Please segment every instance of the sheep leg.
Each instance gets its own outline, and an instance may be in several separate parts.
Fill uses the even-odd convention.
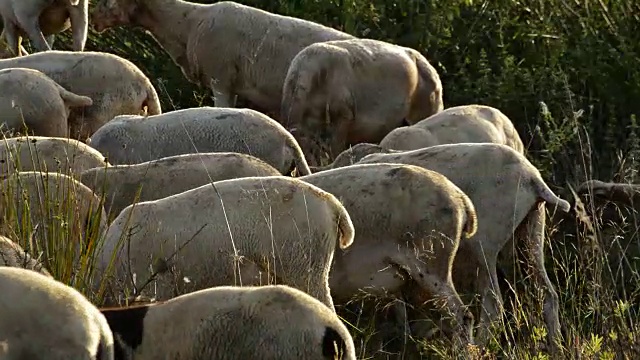
[[[16,14],[17,21],[21,24],[23,29],[28,36],[34,47],[39,51],[46,51],[51,49],[40,29],[39,21],[40,9],[35,10],[31,8],[20,8],[16,10]]]
[[[482,300],[482,307],[480,316],[479,327],[476,334],[477,343],[483,346],[487,344],[491,335],[489,329],[493,322],[501,319],[503,309],[502,305],[503,303],[500,289],[499,288],[496,267],[496,261],[491,259],[487,259],[486,268],[486,272],[483,271],[484,267],[481,267],[478,276],[478,287]]]
[[[73,50],[78,51],[83,51],[86,44],[87,37],[88,31],[88,1],[82,2],[76,6],[70,6],[69,8],[70,20],[72,28],[73,38]]]
[[[17,29],[13,23],[9,22],[5,22],[5,26],[3,32],[4,37],[6,41],[8,50],[15,56],[20,56],[20,42],[17,33]]]
[[[530,212],[526,219],[525,234],[525,250],[528,264],[527,271],[531,275],[538,286],[542,287],[545,294],[543,309],[544,320],[548,331],[547,340],[552,352],[557,351],[557,345],[556,341],[561,341],[561,335],[559,317],[559,297],[552,284],[545,269],[544,262],[544,244],[545,212],[545,202],[539,202],[536,209]]]

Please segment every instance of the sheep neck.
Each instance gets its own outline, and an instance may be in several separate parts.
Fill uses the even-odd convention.
[[[186,54],[187,41],[190,28],[195,21],[191,15],[202,9],[203,5],[188,2],[180,0],[153,0],[143,2],[138,10],[138,14],[136,15],[135,24],[149,31],[158,42],[176,62],[180,63]]]

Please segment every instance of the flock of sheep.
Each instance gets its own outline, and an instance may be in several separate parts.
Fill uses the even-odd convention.
[[[177,0],[98,0],[89,15],[88,0],[0,0],[4,29],[0,65],[0,127],[8,136],[0,147],[1,183],[0,266],[0,353],[1,359],[300,359],[356,359],[356,345],[334,308],[364,293],[379,299],[400,298],[418,308],[436,307],[433,320],[441,332],[463,350],[467,344],[485,345],[491,336],[490,325],[502,316],[502,296],[497,286],[499,270],[511,266],[504,253],[524,251],[530,276],[542,290],[549,348],[554,351],[562,340],[558,296],[544,265],[545,206],[569,213],[572,206],[553,192],[525,155],[525,148],[510,119],[494,107],[475,105],[443,108],[441,79],[432,65],[416,50],[370,39],[362,39],[310,21],[278,15],[229,1],[206,5]],[[83,51],[89,22],[98,31],[117,26],[137,26],[148,30],[190,81],[213,90],[215,106],[162,112],[156,91],[146,75],[131,62],[113,54]],[[37,254],[25,252],[14,240],[24,219],[45,229],[67,206],[77,215],[66,224],[74,259],[79,261],[93,235],[103,240],[95,252],[94,274],[88,289],[105,294],[105,304],[93,304],[76,290],[54,279]],[[53,35],[72,26],[74,51],[51,51]],[[123,299],[156,298],[145,305],[116,307]],[[401,328],[412,317],[402,306],[395,306]],[[28,37],[37,52],[28,55],[21,45],[20,36]],[[612,184],[589,182],[586,190],[608,189]],[[426,339],[434,330],[408,329]],[[243,99],[251,108],[235,108],[236,97]],[[43,194],[54,200],[43,210]]]

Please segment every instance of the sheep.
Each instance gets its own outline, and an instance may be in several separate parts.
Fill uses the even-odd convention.
[[[175,155],[202,152],[236,152],[252,155],[266,162],[286,175],[295,167],[298,175],[308,175],[310,171],[303,153],[294,137],[280,124],[266,115],[254,110],[247,109],[208,107],[199,107],[178,110],[143,118],[139,116],[123,115],[116,117],[93,134],[88,143],[106,156],[111,164],[133,164]]]
[[[5,343],[2,359],[9,360],[27,359],[36,360],[58,360],[79,359],[114,360],[114,338],[104,315],[87,299],[79,292],[73,288],[47,276],[31,270],[15,267],[0,267],[0,320],[0,337]]]
[[[68,136],[68,119],[70,108],[75,107],[84,107],[92,105],[92,98],[75,94],[67,90],[38,70],[23,68],[9,68],[0,71],[0,128],[5,131],[28,133],[33,135],[59,137]]]
[[[14,238],[27,238],[34,235],[37,250],[43,249],[46,257],[56,253],[71,252],[77,261],[83,248],[91,238],[98,238],[107,228],[105,211],[98,198],[88,187],[68,176],[58,173],[46,173],[35,171],[27,171],[14,173],[0,182],[0,225],[4,234],[15,234]],[[26,231],[33,233],[21,234]]]
[[[335,158],[333,162],[325,166],[310,166],[311,173],[347,166],[352,165],[356,163],[367,155],[377,153],[392,153],[399,152],[399,150],[392,150],[386,149],[377,144],[367,143],[359,143],[343,151]]]
[[[19,56],[21,45],[21,37],[28,37],[34,48],[40,52],[51,50],[55,35],[72,27],[73,37],[72,50],[80,52],[84,50],[88,32],[88,12],[89,0],[0,0],[0,13],[4,26],[2,34],[7,43],[9,50]],[[48,42],[45,36],[49,36]]]
[[[36,171],[61,173],[76,178],[83,171],[91,168],[111,166],[101,153],[82,142],[72,139],[56,137],[25,136],[19,137],[7,138],[0,140],[0,176],[18,171]]]
[[[322,154],[314,141],[318,136],[320,145],[328,145],[330,158],[334,157],[350,145],[362,142],[379,142],[393,129],[406,124],[412,124],[443,110],[442,85],[436,69],[417,50],[372,39],[347,39],[314,43],[301,50],[292,60],[284,82],[281,115],[283,123],[287,129],[296,129],[295,134],[311,164],[317,165]]]
[[[155,200],[195,188],[208,183],[228,179],[255,176],[274,176],[281,175],[279,171],[261,160],[249,155],[236,153],[205,153],[176,155],[138,164],[88,169],[81,174],[81,181],[99,195],[106,195],[105,212],[117,215],[127,206],[137,201],[144,201]]]
[[[380,146],[387,149],[402,150],[414,150],[442,144],[465,143],[490,143],[503,144],[509,146],[519,153],[524,154],[524,145],[511,120],[499,110],[489,106],[473,104],[452,107],[440,112],[410,126],[396,128],[386,135],[380,142]]]
[[[356,237],[346,252],[336,252],[330,274],[329,284],[334,302],[346,303],[362,290],[382,297],[387,292],[398,295],[409,280],[397,274],[406,274],[419,287],[424,299],[434,297],[444,302],[445,308],[454,315],[449,324],[443,324],[444,331],[449,335],[456,335],[464,341],[472,342],[471,329],[473,325],[473,317],[466,309],[456,291],[451,279],[451,269],[460,239],[472,236],[476,230],[476,212],[471,200],[457,187],[442,175],[416,166],[396,164],[368,164],[350,166],[325,171],[298,178],[336,196],[345,206],[354,226]]]
[[[150,115],[156,115],[161,113],[159,98],[151,82],[141,70],[131,62],[121,57],[109,53],[84,51],[80,52],[52,50],[9,59],[0,60],[0,69],[13,68],[31,68],[42,72],[64,88],[76,94],[89,97],[94,101],[91,106],[72,109],[69,116],[70,137],[84,141],[92,133],[115,116],[125,114],[143,114],[146,106],[146,113]]]
[[[49,272],[44,266],[25,251],[21,246],[5,236],[0,235],[0,266],[20,267],[38,272],[46,276],[53,278]]]
[[[280,110],[284,80],[290,63],[299,51],[310,44],[324,41],[354,38],[354,36],[311,21],[276,14],[230,1],[221,1],[214,4],[199,4],[178,0],[98,0],[91,13],[91,24],[99,33],[111,27],[130,25],[147,29],[180,69],[190,82],[213,90],[215,107],[233,107],[236,96],[247,100],[263,113],[278,114]]]
[[[255,358],[258,353],[260,359],[268,360],[307,359],[312,360],[333,359],[356,360],[355,349],[352,337],[340,319],[318,300],[300,290],[282,285],[262,286],[223,286],[205,289],[182,295],[164,302],[124,308],[100,308],[114,334],[120,337],[122,345],[116,342],[116,353],[135,353],[135,360],[162,359],[212,359],[223,360]]]
[[[333,304],[329,291],[328,278],[334,250],[347,248],[353,241],[354,231],[348,212],[334,196],[314,186],[291,177],[267,176],[224,180],[204,185],[172,196],[127,206],[108,227],[102,249],[98,250],[96,275],[118,290],[132,287],[135,295],[142,294],[145,286],[153,281],[157,282],[157,299],[161,300],[207,287],[223,285],[256,285],[275,282],[298,288],[317,298],[333,310]],[[112,282],[110,262],[113,254],[116,258]],[[135,274],[134,285],[130,274]]]
[[[486,343],[489,322],[501,315],[502,299],[499,288],[493,288],[498,282],[496,270],[498,254],[512,238],[517,247],[523,249],[528,256],[529,270],[533,270],[533,278],[543,289],[545,295],[544,304],[544,318],[547,328],[550,346],[555,350],[555,339],[560,338],[559,309],[558,296],[545,270],[544,259],[545,202],[565,212],[570,210],[569,203],[555,195],[542,178],[540,172],[524,156],[506,145],[489,143],[461,143],[443,145],[392,154],[372,154],[363,158],[358,164],[385,163],[398,163],[415,165],[441,173],[468,195],[475,206],[478,217],[478,230],[470,240],[461,242],[453,267],[453,278],[456,288],[465,300],[465,294],[480,294],[482,309],[479,322],[481,326],[476,333],[480,343]]]

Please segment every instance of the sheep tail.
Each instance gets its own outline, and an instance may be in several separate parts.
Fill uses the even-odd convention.
[[[339,204],[337,207],[339,212],[338,215],[338,228],[340,236],[339,240],[339,244],[340,249],[344,249],[352,245],[355,235],[355,230],[350,216],[347,211],[336,197],[335,201]]]
[[[322,350],[323,358],[330,359],[340,359],[344,358],[347,350],[347,345],[345,341],[338,331],[329,326],[325,327],[325,331],[322,342]]]
[[[477,231],[478,222],[477,217],[477,213],[474,205],[470,198],[465,194],[463,192],[462,197],[464,204],[466,216],[463,232],[464,237],[467,239],[473,236]]]
[[[147,97],[144,101],[141,108],[144,109],[145,106],[147,109],[147,116],[156,115],[162,114],[161,106],[159,98],[157,92],[151,83],[149,83],[147,89]]]
[[[543,200],[551,205],[555,205],[557,207],[562,211],[566,213],[571,210],[571,206],[569,202],[565,200],[558,197],[539,176],[531,178],[531,184],[536,194]]]
[[[60,85],[56,83],[60,96],[67,106],[72,107],[76,107],[90,106],[94,103],[91,98],[86,96],[78,95],[67,90]]]

